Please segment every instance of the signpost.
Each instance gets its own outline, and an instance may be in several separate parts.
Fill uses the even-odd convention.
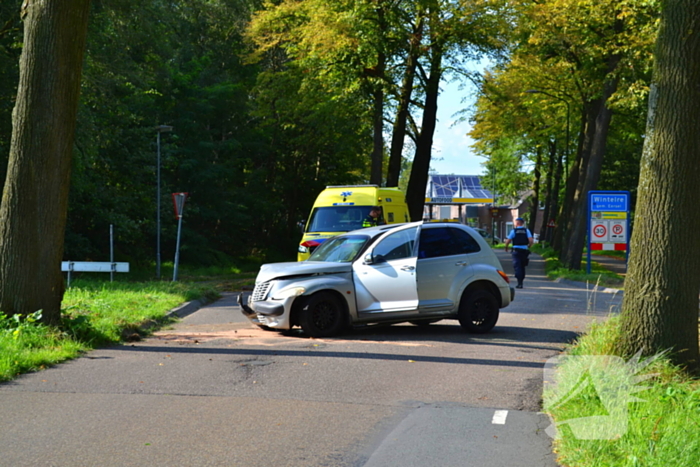
[[[179,250],[180,246],[181,230],[184,206],[188,193],[182,192],[178,193],[172,193],[175,215],[178,220],[178,227],[176,245],[176,249],[174,265],[173,276],[173,281],[177,281],[177,277],[179,260]]]
[[[591,251],[601,250],[608,251],[626,251],[626,261],[629,255],[629,215],[630,195],[628,191],[590,191],[588,195],[588,240],[587,273],[591,273]]]

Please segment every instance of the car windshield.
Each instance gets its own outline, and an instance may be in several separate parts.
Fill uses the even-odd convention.
[[[339,262],[352,262],[371,238],[366,235],[344,235],[331,238],[326,241],[314,251],[308,259],[308,261]]]
[[[321,207],[314,209],[305,232],[347,232],[359,229],[363,227],[363,222],[371,210],[371,206],[343,206]]]

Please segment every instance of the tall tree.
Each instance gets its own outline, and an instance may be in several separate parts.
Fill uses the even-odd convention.
[[[18,71],[19,57],[21,53],[22,33],[20,17],[17,13],[18,2],[0,2],[0,181],[5,179],[5,171],[8,157],[12,131],[11,115],[17,92]]]
[[[560,62],[569,69],[568,87],[576,90],[565,94],[577,96],[581,110],[581,129],[576,157],[567,179],[567,185],[555,247],[559,247],[561,260],[570,269],[580,269],[582,252],[586,235],[586,201],[588,191],[597,187],[604,161],[608,136],[614,112],[620,108],[621,95],[644,87],[637,84],[645,79],[656,28],[657,3],[653,0],[642,2],[629,2],[618,0],[547,0],[532,3],[524,9],[532,35],[528,40],[529,48],[536,51],[541,62]]]
[[[462,64],[466,59],[477,59],[484,55],[497,53],[503,46],[503,31],[508,29],[509,13],[507,2],[496,1],[468,1],[454,2],[442,0],[426,0],[424,46],[426,51],[418,67],[422,94],[421,117],[420,128],[415,129],[415,149],[406,198],[411,219],[415,221],[423,218],[425,195],[432,152],[433,138],[437,123],[438,98],[442,79],[459,71],[464,71]]]
[[[700,287],[700,250],[695,247],[697,234],[700,230],[700,216],[693,215],[700,195],[698,155],[700,151],[700,87],[700,32],[697,27],[697,20],[700,16],[700,4],[694,0],[667,0],[663,5],[661,26],[655,52],[654,81],[650,97],[646,136],[642,158],[629,271],[625,283],[625,294],[623,303],[621,345],[623,352],[629,355],[641,350],[647,355],[673,348],[672,359],[692,369],[700,369],[698,341],[698,291]]]
[[[20,77],[16,104],[13,113],[13,131],[7,175],[0,210],[0,309],[6,313],[26,314],[42,309],[45,322],[56,323],[60,320],[60,309],[64,288],[60,264],[62,257],[77,110],[90,4],[90,0],[26,0],[21,13],[24,19],[24,47],[20,60]]]

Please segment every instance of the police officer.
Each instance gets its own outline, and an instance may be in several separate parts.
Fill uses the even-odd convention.
[[[373,206],[370,210],[369,214],[364,220],[362,224],[363,228],[375,226],[384,224],[381,220],[381,208],[377,206]]]
[[[512,258],[515,275],[517,282],[516,288],[523,288],[523,282],[525,275],[525,268],[528,263],[529,249],[533,243],[533,237],[530,231],[525,227],[523,218],[519,217],[515,219],[515,227],[509,234],[505,242],[505,251],[508,252],[508,247],[511,242],[513,243],[512,252]]]

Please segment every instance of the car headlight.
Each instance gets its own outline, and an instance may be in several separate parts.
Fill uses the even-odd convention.
[[[300,245],[298,248],[298,252],[301,253],[306,253],[308,252],[308,248],[306,246]]]
[[[286,288],[272,294],[271,298],[274,300],[280,300],[301,295],[306,291],[305,287],[299,286],[292,287]]]

